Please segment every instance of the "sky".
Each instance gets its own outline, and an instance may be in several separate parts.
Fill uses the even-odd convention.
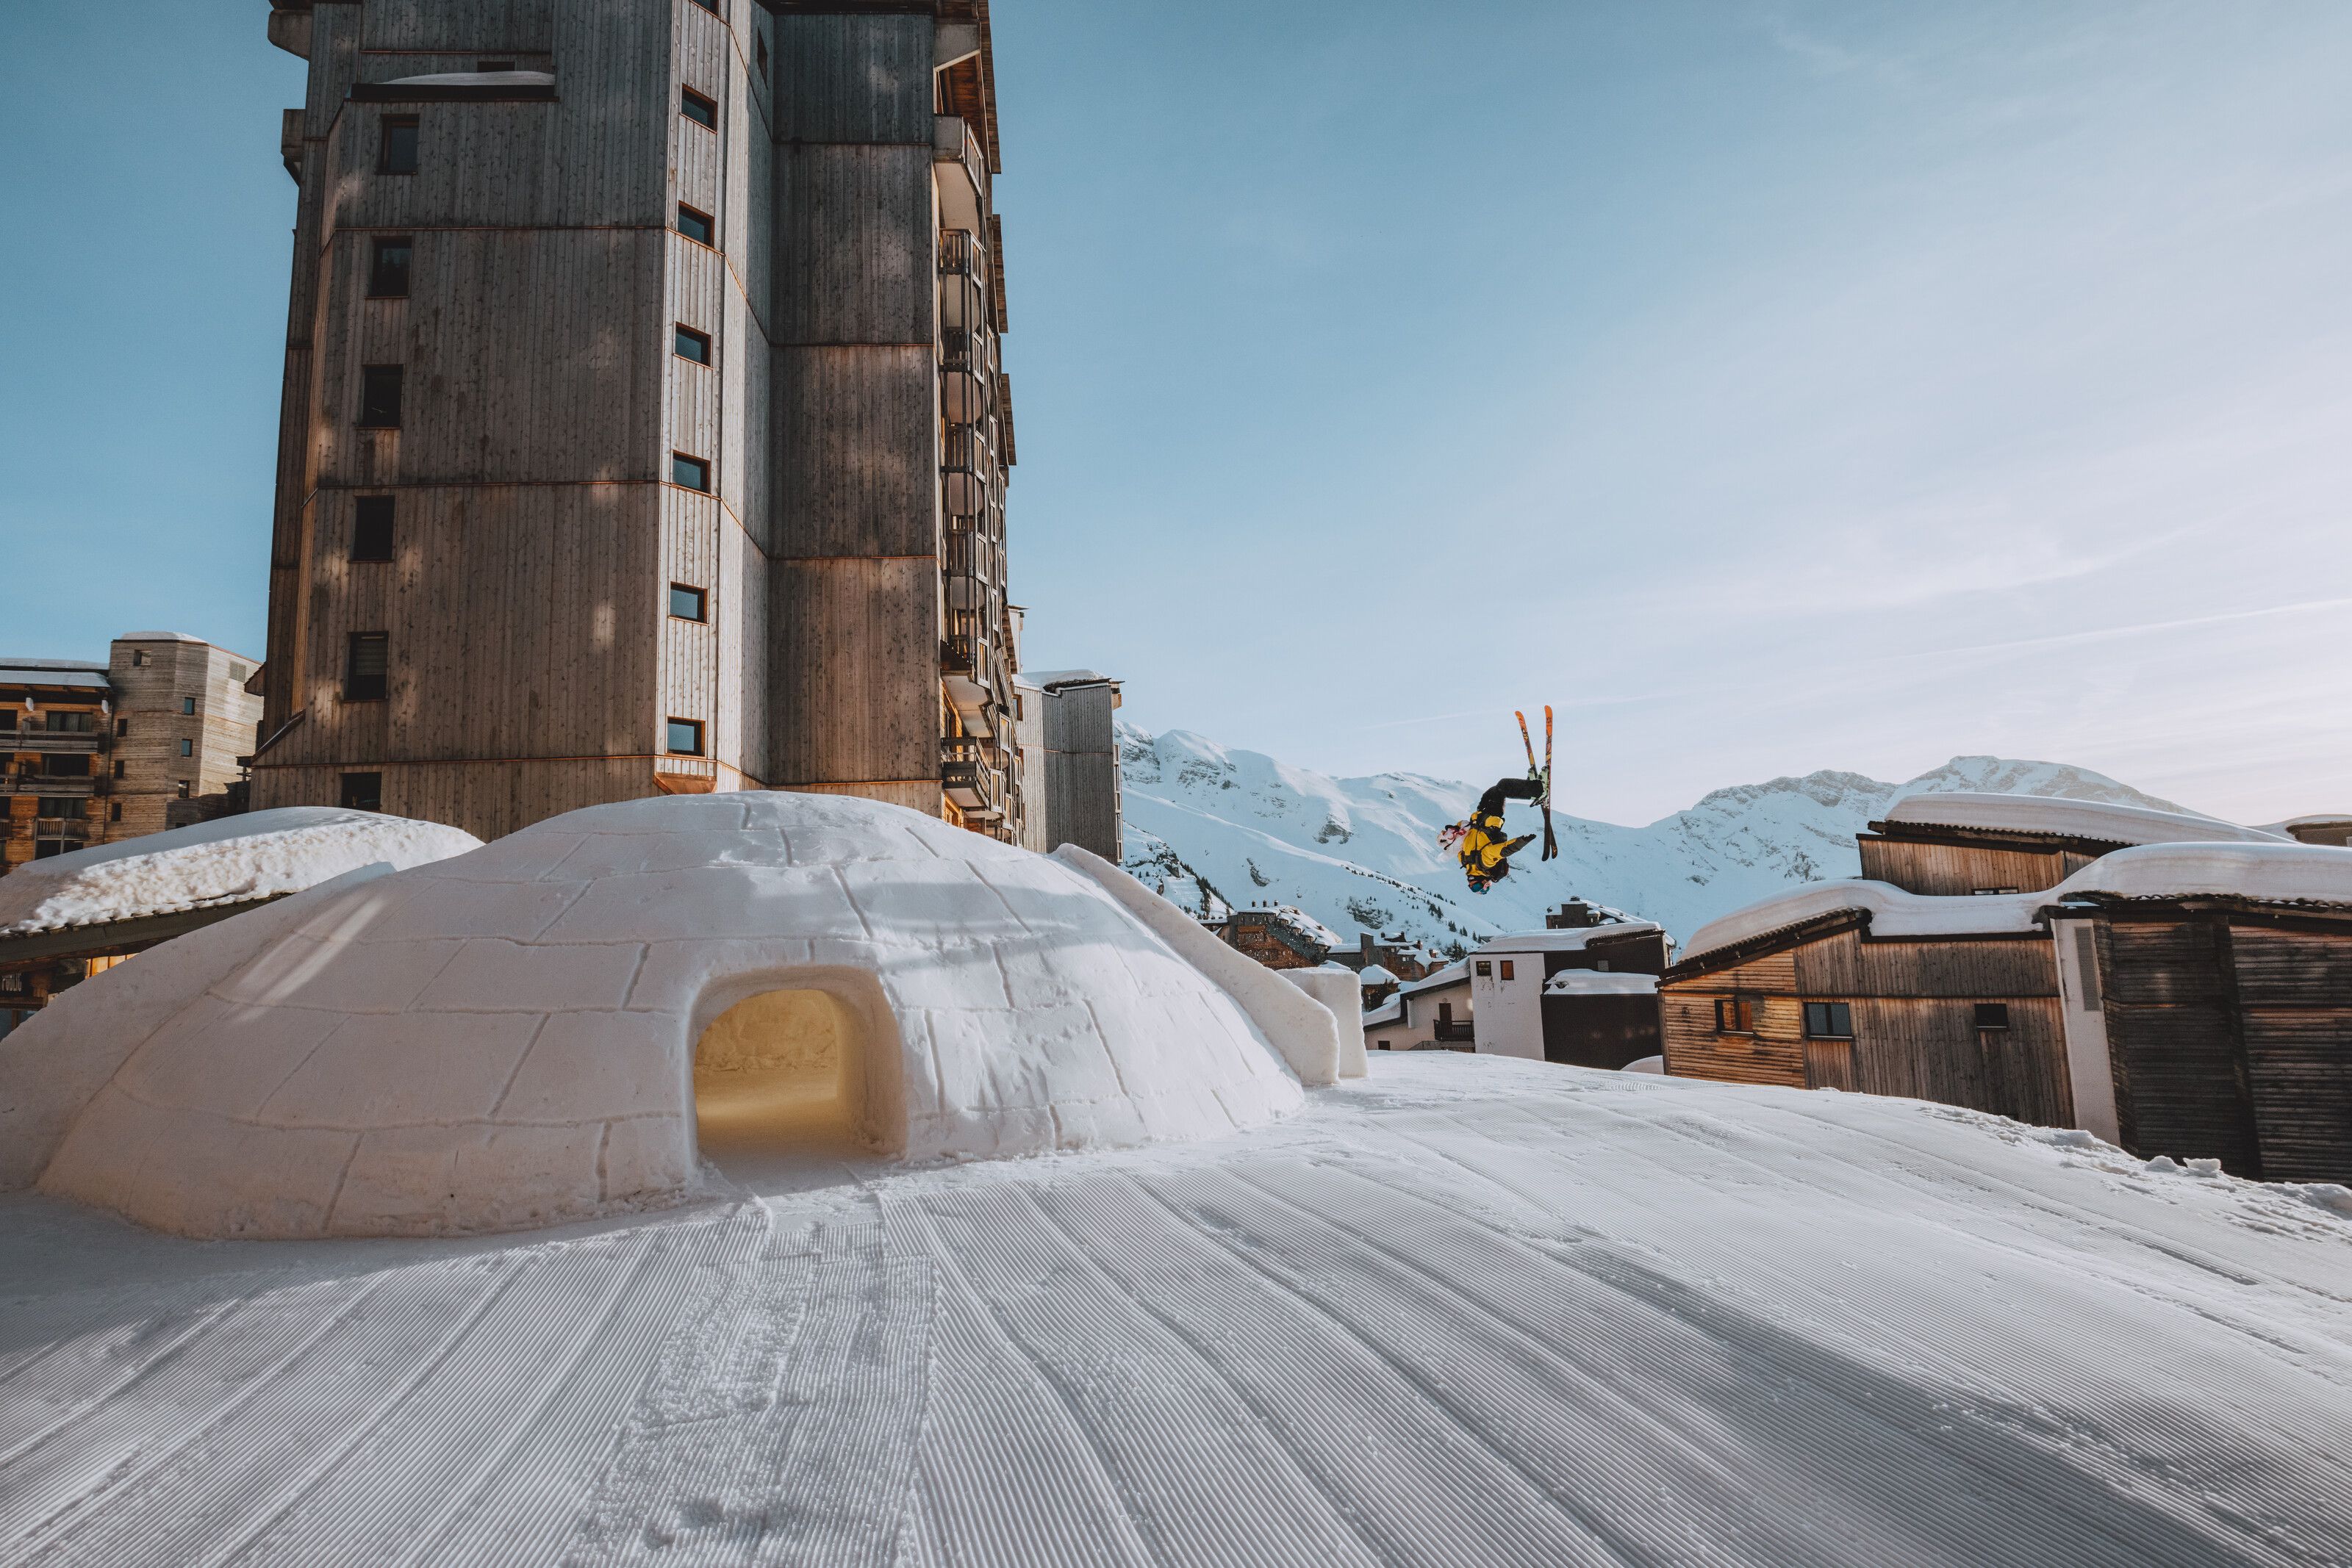
[[[1585,817],[1645,823],[1720,786],[1836,768],[1898,780],[1969,752],[2069,762],[2244,821],[2352,803],[2352,9],[2331,0],[1973,0],[1966,6],[1702,0],[1421,4],[996,0],[994,23],[1019,465],[1010,501],[1011,558],[1034,667],[1090,665],[1121,676],[1134,723],[1190,729],[1324,770],[1490,778],[1516,760],[1515,706],[1559,710],[1559,805]],[[11,7],[0,26],[0,113],[12,222],[0,245],[0,653],[88,656],[121,630],[173,627],[258,654],[293,188],[275,157],[278,110],[299,100],[301,67],[261,40],[261,9],[132,0],[112,6]],[[89,113],[86,62],[103,56],[120,91]]]

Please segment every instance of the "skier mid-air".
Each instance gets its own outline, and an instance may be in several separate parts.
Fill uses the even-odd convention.
[[[1483,793],[1467,821],[1447,825],[1438,835],[1441,847],[1454,852],[1465,872],[1471,892],[1482,894],[1510,873],[1510,856],[1534,841],[1536,834],[1506,837],[1505,810],[1508,800],[1535,800],[1543,810],[1543,860],[1553,858],[1558,852],[1550,818],[1550,772],[1552,717],[1549,706],[1545,711],[1547,739],[1544,767],[1538,768],[1524,714],[1517,716],[1530,762],[1527,777],[1502,779]]]

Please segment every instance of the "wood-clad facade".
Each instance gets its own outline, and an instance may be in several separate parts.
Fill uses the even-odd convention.
[[[1870,823],[1870,831],[1856,836],[1863,877],[1929,896],[1962,896],[1998,892],[2031,892],[2052,888],[2120,843],[2096,843],[2063,835],[1887,821]]]
[[[1021,676],[1016,680],[1017,737],[1022,755],[1025,793],[1024,844],[1045,853],[1067,842],[1117,862],[1121,859],[1123,840],[1122,781],[1116,715],[1121,704],[1120,683],[1092,671],[1057,671]]]
[[[352,803],[452,823],[489,838],[573,807],[667,791],[779,787],[868,794],[1013,837],[1021,813],[1002,544],[1011,427],[996,340],[1003,320],[990,193],[995,138],[984,5],[729,0],[275,0],[270,37],[310,61],[310,91],[283,149],[299,186],[261,747],[254,760],[255,804]]]

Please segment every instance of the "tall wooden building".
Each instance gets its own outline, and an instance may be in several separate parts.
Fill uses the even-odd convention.
[[[1118,863],[1123,850],[1122,789],[1116,714],[1122,702],[1120,682],[1090,670],[1025,672],[1015,678],[1018,711],[1017,734],[1022,753],[1025,819],[1023,843],[1043,853],[1070,842]]]
[[[986,0],[272,0],[270,39],[310,62],[307,103],[287,113],[282,153],[299,185],[257,805],[351,804],[437,820],[490,837],[572,807],[660,792],[777,786],[881,798],[1013,839],[1021,815],[1003,510],[1013,429],[998,344],[1006,325],[1001,231],[991,203],[998,145]]]

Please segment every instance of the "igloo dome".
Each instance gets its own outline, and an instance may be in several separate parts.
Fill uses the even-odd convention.
[[[924,1157],[1000,1155],[1213,1135],[1284,1115],[1337,1071],[1339,1038],[1329,1012],[1215,940],[1113,866],[1073,850],[1041,857],[905,810],[854,798],[762,792],[646,800],[573,811],[446,862],[326,885],[181,938],[79,988],[0,1045],[0,1181],[108,1207],[147,1225],[195,1236],[438,1233],[509,1228],[642,1207],[682,1195],[705,1142],[721,1139]]]

